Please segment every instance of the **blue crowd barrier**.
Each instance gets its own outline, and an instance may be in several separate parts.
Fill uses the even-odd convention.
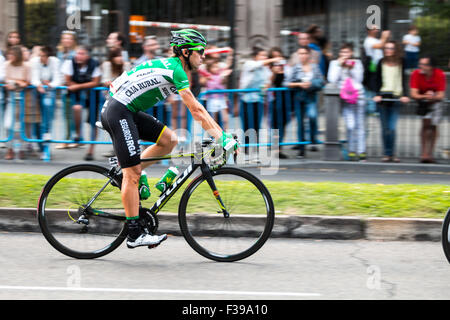
[[[51,159],[51,152],[50,143],[69,144],[73,143],[102,145],[111,144],[111,140],[103,141],[96,139],[95,122],[99,120],[101,109],[104,103],[108,88],[104,87],[99,87],[88,90],[90,101],[88,122],[92,129],[89,138],[82,132],[83,139],[75,140],[71,135],[74,130],[74,125],[70,100],[71,98],[66,86],[61,86],[51,89],[53,93],[52,107],[41,109],[42,104],[38,101],[43,98],[34,86],[29,86],[25,90],[14,92],[5,91],[0,83],[0,114],[4,120],[5,105],[9,103],[10,112],[15,115],[15,108],[19,108],[19,119],[12,115],[12,125],[6,128],[3,120],[0,126],[0,142],[9,142],[14,139],[16,120],[20,123],[19,136],[22,142],[43,144],[46,162]],[[306,131],[303,125],[304,113],[300,112],[300,103],[295,97],[295,91],[287,88],[270,88],[266,90],[256,89],[231,89],[206,91],[199,94],[198,99],[207,106],[210,95],[219,94],[226,96],[228,107],[228,116],[237,113],[236,106],[240,109],[240,127],[255,128],[261,128],[262,117],[267,121],[266,128],[270,129],[274,128],[283,130],[293,115],[298,121],[297,132],[298,140],[286,142],[280,141],[279,146],[306,145],[312,143],[311,139],[304,139]],[[176,127],[185,129],[190,135],[194,121],[190,112],[186,110],[179,97],[174,97],[170,106],[166,102],[161,102],[146,111],[171,127],[173,127],[171,122],[176,121]],[[65,138],[57,138],[53,131],[51,139],[44,139],[42,131],[34,136],[27,135],[26,131],[25,92],[28,92],[32,107],[39,111],[41,115],[41,129],[50,126],[52,131],[58,104],[61,118],[57,119],[60,126],[65,131]],[[242,105],[242,96],[249,93],[253,93],[261,97],[254,108]],[[258,142],[254,143],[243,143],[242,146],[272,146],[272,142],[263,143]],[[219,114],[218,121],[223,126],[223,120]],[[142,142],[143,145],[151,145],[151,142]],[[316,140],[315,143],[320,144],[322,141]],[[280,138],[283,139],[283,133],[281,132]],[[60,137],[64,132],[59,132]]]

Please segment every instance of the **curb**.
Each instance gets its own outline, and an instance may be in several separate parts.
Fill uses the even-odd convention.
[[[386,218],[375,218],[320,216],[299,216],[277,215],[271,237],[278,238],[353,240],[415,241],[441,241],[442,219]],[[0,208],[0,231],[13,232],[41,232],[36,215],[36,209],[26,208]],[[171,234],[177,236],[181,236],[177,214],[169,213],[159,213],[159,232]],[[255,217],[246,217],[246,224],[254,228],[260,219]],[[206,235],[212,235],[210,231],[199,223],[195,226]],[[208,219],[215,220],[215,216]]]

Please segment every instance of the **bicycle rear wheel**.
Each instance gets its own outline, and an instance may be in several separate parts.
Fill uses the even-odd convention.
[[[450,216],[450,208],[449,208],[443,222],[442,233],[442,243],[444,252],[447,259],[450,264]]]
[[[246,171],[235,168],[223,168],[211,173],[217,190],[230,217],[225,217],[213,191],[203,175],[194,179],[184,192],[179,207],[179,224],[184,237],[191,247],[200,254],[209,259],[221,262],[232,262],[246,258],[258,251],[270,236],[274,222],[274,206],[270,193],[260,180]]]
[[[122,243],[126,236],[125,220],[119,187],[122,183],[116,178],[112,179],[108,176],[109,169],[95,165],[75,165],[62,170],[49,180],[42,190],[38,205],[38,219],[41,230],[44,236],[55,249],[68,256],[80,259],[89,259],[101,257],[109,253],[115,249]],[[114,182],[115,186],[110,182]]]

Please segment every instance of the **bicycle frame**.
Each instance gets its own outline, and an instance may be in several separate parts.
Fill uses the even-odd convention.
[[[209,166],[205,163],[204,159],[205,153],[193,153],[191,154],[172,155],[160,157],[145,158],[141,159],[141,162],[147,162],[152,161],[165,160],[175,158],[191,158],[191,163],[184,171],[176,181],[164,192],[160,195],[158,200],[155,203],[150,210],[156,214],[161,210],[164,206],[178,190],[199,167],[209,185],[225,217],[228,217],[229,215],[220,197],[220,195],[212,178],[211,172]],[[201,163],[196,163],[195,160],[201,160]]]
[[[211,189],[213,194],[214,195],[225,218],[229,218],[229,213],[228,213],[217,189],[211,174],[211,170],[208,165],[204,160],[205,155],[208,155],[208,152],[201,152],[199,153],[195,153],[174,155],[170,155],[158,157],[145,158],[141,159],[141,162],[147,162],[165,160],[179,158],[191,158],[191,163],[169,188],[161,194],[150,210],[155,214],[159,212],[164,206],[197,169],[200,168],[202,173]],[[89,208],[91,205],[106,186],[111,182],[113,178],[111,178],[88,203],[85,208],[89,213],[106,218],[125,220],[125,217],[119,217],[106,212]],[[85,219],[82,215],[79,219]],[[213,148],[210,153],[214,150]]]

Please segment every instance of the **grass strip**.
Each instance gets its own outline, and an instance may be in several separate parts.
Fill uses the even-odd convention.
[[[277,181],[264,181],[273,198],[277,214],[298,215],[358,216],[367,217],[386,217],[443,218],[450,205],[450,185],[424,185],[402,184],[394,185],[324,182],[315,183],[307,182]],[[44,175],[5,173],[0,173],[0,207],[35,208],[42,188],[50,177]],[[56,194],[55,199],[63,199],[69,195],[83,189],[83,181],[75,181],[66,187],[59,189],[60,195]],[[239,189],[239,197],[247,199],[240,206],[252,206],[252,194],[246,194],[246,190],[235,185],[230,186],[230,190],[219,190],[223,193],[232,193]],[[171,212],[177,212],[179,200],[186,185],[167,203],[163,210]],[[121,207],[120,194],[115,187],[111,189],[104,199],[110,204],[114,202],[117,207]],[[144,206],[150,207],[156,200],[159,193],[153,187],[151,198],[144,202]],[[197,200],[200,206],[212,195],[203,192]],[[158,179],[149,179],[150,187],[156,183]]]

